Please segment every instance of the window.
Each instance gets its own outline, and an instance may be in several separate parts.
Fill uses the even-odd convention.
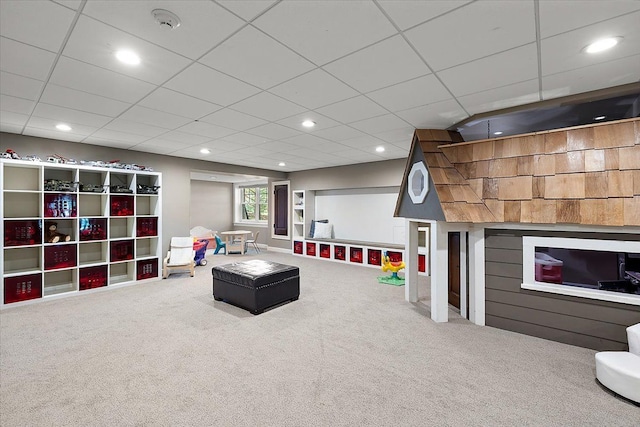
[[[266,223],[268,219],[268,187],[265,185],[257,185],[255,186],[247,186],[239,188],[239,205],[240,209],[239,222],[243,222]]]
[[[522,288],[594,299],[640,305],[640,242],[567,238],[532,237],[523,236],[523,281]]]

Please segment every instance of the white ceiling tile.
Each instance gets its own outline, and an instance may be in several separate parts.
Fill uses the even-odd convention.
[[[235,144],[239,143],[245,146],[253,146],[265,143],[268,140],[263,137],[258,136],[244,132],[239,132],[220,138],[222,142],[225,142]]]
[[[112,120],[112,117],[105,116],[67,108],[48,104],[41,102],[36,105],[36,106],[33,112],[33,116],[51,119],[61,122],[68,123],[75,123],[96,128],[100,128]]]
[[[629,83],[636,83],[640,78],[640,54],[626,58],[620,59],[606,63],[598,64],[566,72],[543,77],[542,81],[543,93],[543,99],[549,99],[586,92]]]
[[[30,136],[60,140],[75,142],[79,142],[86,138],[82,135],[77,135],[59,131],[55,130],[48,130],[32,127],[26,127],[22,133],[22,134]]]
[[[471,114],[476,114],[540,101],[539,84],[538,79],[531,80],[495,89],[480,92],[460,97],[458,99],[467,112]]]
[[[316,64],[321,65],[392,35],[396,33],[395,29],[373,2],[354,1],[341,3],[337,12],[334,2],[306,1],[281,2],[254,21],[254,25],[271,35]]]
[[[165,140],[174,141],[180,143],[177,145],[185,145],[190,146],[203,143],[209,141],[211,138],[205,136],[201,136],[193,134],[186,133],[178,131],[172,131],[162,135],[161,139]]]
[[[320,114],[314,111],[305,111],[305,112],[288,117],[277,122],[279,124],[286,126],[304,133],[315,133],[320,130],[333,127],[340,125],[340,123],[334,120]],[[307,120],[315,122],[314,126],[310,128],[305,127],[301,124]]]
[[[539,1],[540,27],[541,38],[545,38],[618,16],[635,11],[640,10],[640,3],[636,1],[623,0],[613,1],[573,0],[557,0],[553,1]]]
[[[4,125],[13,125],[19,127],[21,132],[21,127],[25,125],[29,117],[27,114],[22,114],[4,110],[0,110],[0,122]]]
[[[112,121],[103,128],[106,129],[138,135],[145,136],[149,138],[157,137],[167,132],[167,129],[152,126],[141,123],[129,121],[121,118],[117,118]]]
[[[509,85],[537,78],[537,52],[535,43],[484,58],[439,72],[438,75],[455,96],[461,96],[481,91]]]
[[[282,141],[269,141],[269,142],[256,146],[256,148],[262,149],[267,151],[267,154],[272,153],[278,153],[278,157],[282,155],[282,153],[286,153],[298,147],[294,144]],[[274,158],[273,156],[269,158]]]
[[[106,116],[114,117],[118,115],[128,108],[129,104],[119,101],[75,90],[52,84],[47,84],[40,101],[45,103]]]
[[[187,66],[191,61],[184,57],[171,52],[132,35],[82,15],[79,19],[63,51],[63,55],[145,81],[155,84],[161,84]],[[121,49],[127,49],[135,52],[141,57],[141,64],[133,66],[122,63],[115,58],[115,52]]]
[[[111,139],[105,139],[93,136],[89,136],[80,142],[84,143],[112,148],[126,149],[130,148],[136,144],[126,141],[115,141]]]
[[[30,114],[36,102],[29,100],[6,95],[0,95],[0,110],[4,111],[8,111],[21,114]]]
[[[272,123],[267,124],[250,129],[246,132],[248,133],[272,140],[277,140],[286,138],[301,134],[302,133],[278,124]]]
[[[445,15],[407,31],[405,35],[432,68],[437,71],[535,41],[536,35],[535,28],[534,5],[533,1],[481,1],[472,3]]]
[[[8,123],[4,122],[0,117],[0,132],[3,132],[20,134],[22,133],[23,125]],[[3,112],[0,111],[0,113],[5,113]],[[26,123],[26,119],[25,117],[25,121]]]
[[[80,6],[82,4],[82,0],[52,0],[59,4],[72,9],[77,10]]]
[[[260,91],[259,89],[198,63],[194,64],[169,81],[164,86],[170,89],[223,106],[227,106],[240,100],[248,97]]]
[[[66,132],[58,131],[55,126],[60,123],[59,121],[52,119],[36,117],[32,116],[27,123],[27,127],[41,129],[45,131],[55,132],[60,135],[88,136],[95,132],[98,128],[70,122],[64,122],[71,127],[71,130]]]
[[[194,119],[198,119],[222,108],[221,106],[177,92],[161,87],[150,94],[138,103],[138,105],[180,116]]]
[[[324,66],[325,70],[361,92],[368,92],[431,73],[429,69],[402,37],[399,35],[383,41]]]
[[[208,137],[214,139],[223,137],[237,132],[234,130],[198,121],[199,122],[191,122],[179,128],[179,131]]]
[[[464,119],[468,116],[455,100],[448,100],[399,112],[397,114],[418,129],[428,128],[445,129],[458,122]]]
[[[407,109],[452,98],[448,90],[442,85],[435,75],[431,74],[368,93],[367,96],[384,107],[393,112]]]
[[[195,144],[191,143],[187,143],[179,142],[171,140],[164,139],[164,134],[162,137],[154,138],[145,141],[138,145],[143,145],[149,147],[156,147],[160,150],[176,151],[178,149],[186,148]]]
[[[470,0],[459,1],[461,0],[432,0],[426,1],[404,0],[381,0],[377,2],[389,15],[394,22],[403,30],[439,16],[465,4]]]
[[[65,57],[61,57],[58,62],[51,76],[49,82],[62,86],[126,102],[136,102],[153,90],[156,86],[151,84],[131,77]]]
[[[320,68],[310,72],[284,83],[269,90],[270,92],[290,100],[308,108],[313,109],[343,100],[357,95],[359,93]],[[322,91],[317,89],[322,87]]]
[[[332,142],[322,138],[317,137],[313,135],[305,134],[289,138],[282,141],[293,145],[298,148],[305,148],[319,150],[323,150],[330,151],[342,148],[342,146],[338,143]]]
[[[392,144],[381,144],[385,149],[385,151],[379,153],[377,152],[373,153],[385,159],[400,158],[406,158],[409,152],[409,147],[405,148],[401,148],[396,146]]]
[[[390,131],[375,133],[371,134],[375,137],[403,148],[408,148],[411,144],[414,131],[413,125],[411,128],[407,128],[397,129]]]
[[[276,0],[245,0],[241,1],[233,0],[219,0],[217,2],[245,20],[250,21],[258,15],[263,12],[276,2]]]
[[[0,35],[53,52],[58,52],[75,16],[75,12],[58,4],[45,0],[31,0],[27,1],[2,1],[0,5]]]
[[[108,1],[88,1],[82,13],[148,41],[191,58],[196,59],[205,53],[212,47],[227,37],[242,26],[244,22],[212,1],[190,1],[186,0],[176,1],[123,0],[119,1],[112,0]],[[164,28],[157,23],[151,13],[156,8],[168,10],[178,16],[182,23],[179,27],[174,29]],[[126,13],[121,12],[126,9]]]
[[[239,158],[244,157],[248,159],[254,159],[263,155],[264,154],[270,153],[270,151],[262,148],[254,147],[246,147],[248,148],[243,148],[233,151],[233,154]]]
[[[191,119],[139,106],[134,106],[120,116],[120,118],[136,122],[144,123],[149,125],[167,129],[174,129],[191,122]]]
[[[313,133],[315,135],[329,140],[336,141],[340,141],[344,140],[358,137],[366,135],[364,133],[349,126],[343,125],[338,126],[327,129],[323,129]]]
[[[175,150],[175,146],[173,147],[162,147],[157,145],[152,142],[145,142],[136,145],[130,148],[132,150],[150,153],[159,154],[168,154]]]
[[[317,109],[318,112],[345,124],[382,115],[387,113],[387,111],[364,96],[359,96]]]
[[[409,152],[412,145],[412,139],[411,137],[403,139],[399,139],[393,142],[389,142],[391,143],[395,146],[401,149],[406,151],[407,153]],[[376,136],[381,137],[381,134]]]
[[[242,131],[265,124],[267,121],[242,113],[236,111],[228,108],[224,108],[200,119],[200,121],[209,123],[237,130]]]
[[[315,68],[313,64],[268,36],[251,26],[247,26],[200,59],[199,62],[209,66],[241,80],[264,89],[274,86]],[[237,54],[242,51],[242,55]]]
[[[354,161],[361,162],[370,162],[381,161],[385,159],[381,157],[372,149],[368,151],[354,149],[351,150],[346,150],[343,152],[336,153],[336,155],[347,158]]]
[[[55,54],[39,48],[34,47],[2,37],[0,37],[0,70],[19,75],[45,81],[56,56]]]
[[[214,153],[219,153],[233,151],[238,149],[245,148],[249,147],[251,145],[244,144],[240,141],[233,141],[233,142],[221,139],[222,140],[216,140],[208,141],[202,145],[210,149]]]
[[[97,131],[91,135],[92,138],[96,138],[105,140],[120,142],[129,142],[135,144],[140,143],[149,139],[149,137],[129,133],[125,132],[120,132],[103,128]]]
[[[270,121],[276,121],[302,112],[306,109],[284,99],[266,92],[262,92],[233,105],[231,109],[238,111]]]
[[[25,77],[18,75],[0,71],[0,82],[2,82],[0,89],[2,94],[23,98],[23,99],[36,100],[39,96],[44,84],[42,81]]]
[[[633,55],[640,54],[640,11],[618,18],[609,20],[587,27],[542,40],[541,46],[542,72],[543,76],[579,68],[586,66],[609,61]],[[612,49],[595,54],[588,54],[582,49],[593,41],[612,35],[624,37],[620,43]]]
[[[354,138],[342,141],[340,143],[348,147],[362,149],[368,149],[379,145],[384,144],[384,142],[374,137],[368,135],[362,137]]]
[[[370,134],[400,129],[404,129],[408,132],[413,127],[393,114],[387,114],[385,115],[352,123],[349,125],[364,132]]]

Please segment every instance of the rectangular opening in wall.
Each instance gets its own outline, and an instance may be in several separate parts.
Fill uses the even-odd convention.
[[[3,178],[4,178],[3,190],[26,191],[38,191],[41,189],[40,168],[35,166],[33,167],[16,167],[5,165]]]
[[[77,273],[75,269],[67,270],[51,272],[46,272],[44,276],[44,296],[48,296],[62,293],[75,291],[77,290],[76,277]]]
[[[640,306],[640,242],[567,238],[555,238],[523,236],[523,288],[603,300],[629,303]]]

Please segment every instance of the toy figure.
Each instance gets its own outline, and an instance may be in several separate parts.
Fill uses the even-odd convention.
[[[46,240],[48,243],[67,242],[71,239],[69,235],[64,234],[57,231],[57,222],[45,222],[46,234]]]
[[[391,276],[378,276],[378,282],[397,286],[401,286],[405,284],[405,279],[398,276],[398,272],[406,267],[404,261],[397,261],[399,262],[390,261],[390,257],[386,251],[384,252],[382,269],[384,272],[389,271],[393,272]]]

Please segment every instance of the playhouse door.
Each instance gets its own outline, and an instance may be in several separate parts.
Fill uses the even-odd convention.
[[[460,308],[460,232],[450,232],[448,235],[448,302],[456,308]]]

